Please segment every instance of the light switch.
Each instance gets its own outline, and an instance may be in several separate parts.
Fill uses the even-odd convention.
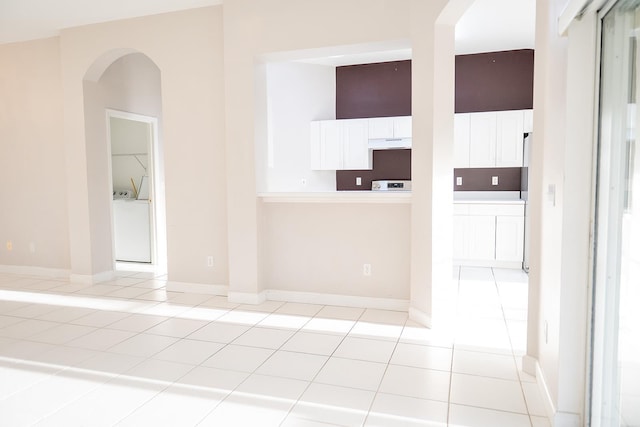
[[[356,186],[360,186],[362,185],[362,181],[361,177],[356,177]]]
[[[491,182],[493,186],[497,186],[498,184],[498,176],[492,176],[492,180]]]
[[[456,184],[457,186],[461,186],[463,181],[462,182],[462,177],[456,177]]]

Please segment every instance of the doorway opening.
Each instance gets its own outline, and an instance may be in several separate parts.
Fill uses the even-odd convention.
[[[156,277],[167,273],[167,250],[163,143],[162,126],[163,120],[160,70],[153,60],[144,54],[126,48],[103,53],[88,70],[83,81],[85,129],[91,238],[92,242],[92,262],[96,270],[116,272],[120,270],[151,273]]]
[[[154,117],[107,109],[107,132],[113,200],[112,207],[112,251],[116,270],[126,270],[162,272],[166,269],[166,260],[161,255],[163,251],[159,250],[160,242],[166,239],[163,232],[166,228],[162,215],[158,215],[159,210],[156,183],[161,182],[163,178],[158,174],[161,169],[157,163],[158,141],[158,119]]]

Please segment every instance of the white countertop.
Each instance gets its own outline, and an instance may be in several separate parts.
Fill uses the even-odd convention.
[[[412,192],[402,191],[334,191],[332,192],[285,192],[259,193],[258,196],[264,203],[363,203],[382,204],[386,203],[399,204],[411,204]],[[496,204],[517,205],[526,203],[522,200],[508,195],[497,195],[490,193],[484,195],[469,194],[462,198],[456,197],[453,201],[454,204]]]
[[[520,205],[525,203],[525,201],[520,199],[515,199],[511,200],[507,199],[465,199],[461,200],[457,199],[459,200],[454,200],[454,204],[495,204],[516,205]]]
[[[404,203],[408,204],[411,203],[411,192],[405,191],[333,191],[333,192],[283,193],[259,193],[258,196],[264,203],[378,203]]]

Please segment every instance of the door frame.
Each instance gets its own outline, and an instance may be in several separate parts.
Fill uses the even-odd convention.
[[[594,134],[596,136],[593,171],[593,215],[590,296],[589,304],[590,312],[589,350],[588,354],[585,417],[589,426],[600,427],[603,413],[603,402],[607,397],[605,388],[610,391],[617,386],[618,378],[608,374],[608,367],[604,365],[614,356],[606,353],[614,337],[606,331],[612,326],[607,322],[612,302],[607,284],[611,279],[608,267],[617,257],[618,253],[610,253],[610,236],[613,231],[610,219],[616,217],[612,211],[609,202],[612,192],[611,160],[613,153],[609,137],[604,141],[601,135],[603,123],[602,119],[603,49],[603,19],[617,4],[619,0],[609,0],[604,2],[597,12],[597,53]],[[617,271],[616,284],[620,275]],[[622,222],[622,215],[618,216]]]
[[[135,113],[106,108],[106,117],[107,152],[108,164],[109,182],[111,189],[110,196],[113,191],[113,178],[112,163],[111,130],[110,124],[111,118],[116,118],[145,123],[148,125],[152,134],[150,140],[148,151],[149,160],[147,166],[149,181],[150,223],[151,266],[157,269],[166,270],[166,259],[161,259],[159,255],[166,251],[161,251],[158,247],[160,235],[166,235],[166,224],[158,224],[159,213],[157,186],[163,179],[157,175],[162,171],[159,162],[159,145],[158,118]],[[115,234],[114,223],[113,204],[109,203],[110,208],[111,230],[111,237],[113,269],[117,270],[115,255]],[[161,232],[160,227],[165,227],[164,233]],[[145,265],[144,263],[137,263],[141,267]]]

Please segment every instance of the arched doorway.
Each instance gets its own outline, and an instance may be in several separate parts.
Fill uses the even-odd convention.
[[[88,192],[91,208],[91,234],[99,260],[111,266],[110,270],[124,269],[138,271],[151,271],[162,274],[166,272],[167,257],[162,136],[162,111],[160,81],[160,70],[152,60],[144,54],[128,50],[118,50],[107,53],[94,62],[86,74],[83,82],[86,150],[87,154]],[[146,246],[147,256],[140,255],[140,251],[144,252]],[[119,199],[116,204],[114,197]]]

